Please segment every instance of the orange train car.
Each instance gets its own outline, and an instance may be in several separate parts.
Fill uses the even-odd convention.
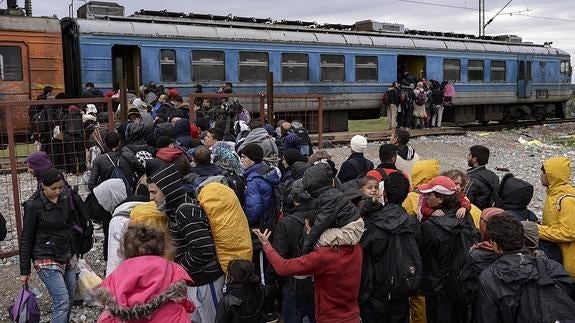
[[[64,80],[62,42],[60,22],[57,18],[16,16],[2,16],[0,20],[0,101],[22,101],[34,99],[43,92],[44,87],[49,85],[54,88],[53,94],[64,92]],[[20,135],[28,133],[29,127],[28,106],[17,106],[13,118],[15,132]],[[6,128],[5,124],[0,124],[0,130],[5,134]],[[1,115],[0,122],[6,119]]]

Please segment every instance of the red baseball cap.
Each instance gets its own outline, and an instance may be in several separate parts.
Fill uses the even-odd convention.
[[[456,185],[453,180],[448,177],[444,176],[437,176],[427,183],[418,186],[418,191],[421,193],[427,193],[434,192],[445,195],[453,195],[456,191]]]

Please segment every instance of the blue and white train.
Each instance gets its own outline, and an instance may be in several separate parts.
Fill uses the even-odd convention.
[[[381,95],[404,70],[417,78],[455,81],[456,96],[453,101],[455,106],[447,117],[458,123],[473,121],[485,122],[509,118],[530,117],[541,119],[547,117],[565,117],[565,105],[571,94],[571,64],[568,52],[550,46],[526,43],[516,36],[490,37],[479,39],[474,36],[405,30],[403,26],[365,21],[350,25],[319,25],[312,23],[250,18],[144,11],[126,17],[121,6],[113,3],[91,2],[79,9],[78,19],[62,19],[66,90],[72,95],[81,93],[80,85],[89,81],[104,89],[112,88],[117,80],[126,78],[128,89],[135,89],[141,84],[152,82],[179,89],[182,94],[192,92],[195,84],[202,83],[205,92],[213,92],[225,81],[233,82],[235,93],[265,93],[268,72],[273,72],[274,93],[307,93],[324,95],[325,131],[346,131],[348,119],[378,116],[381,110]]]

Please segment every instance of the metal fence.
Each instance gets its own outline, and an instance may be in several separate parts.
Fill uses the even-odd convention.
[[[197,107],[201,107],[204,100],[211,109],[216,109],[220,106],[233,101],[237,100],[243,108],[250,112],[252,119],[260,119],[263,123],[268,123],[276,127],[278,122],[282,120],[290,122],[298,121],[311,133],[317,134],[318,142],[318,146],[322,147],[322,138],[324,126],[323,111],[323,96],[308,94],[274,94],[272,100],[265,94],[206,93],[194,93],[189,96],[190,106],[193,102]],[[195,111],[190,111],[190,119],[195,120]]]
[[[54,120],[33,123],[29,122],[30,115],[34,114],[35,107],[42,107],[57,111],[75,106],[81,108],[93,103],[101,111],[107,112],[109,120],[114,120],[114,116],[111,99],[99,98],[90,99],[73,99],[34,101],[9,101],[0,102],[0,157],[0,211],[6,220],[8,233],[4,241],[0,242],[0,259],[18,254],[18,242],[21,234],[23,210],[21,205],[39,188],[35,177],[28,173],[25,158],[30,154],[41,149],[47,152],[55,167],[63,171],[67,182],[83,196],[87,195],[88,191],[85,181],[82,177],[87,166],[86,138],[82,135],[64,135],[63,130],[58,133],[54,129],[58,122]],[[108,127],[114,128],[113,121]]]
[[[85,198],[89,192],[87,185],[91,157],[88,143],[91,131],[86,129],[86,115],[81,129],[61,129],[63,120],[31,121],[37,106],[56,113],[61,112],[64,119],[76,112],[76,118],[83,115],[88,104],[93,104],[101,118],[107,117],[103,123],[108,130],[113,130],[121,121],[126,119],[126,109],[119,109],[120,113],[115,113],[118,102],[108,98],[90,98],[34,101],[4,101],[0,103],[0,211],[6,220],[8,232],[6,239],[0,243],[0,259],[18,254],[18,243],[22,228],[23,209],[21,205],[39,188],[36,178],[29,173],[25,161],[26,157],[36,151],[41,150],[46,152],[56,168],[60,169],[65,175],[66,181]],[[258,118],[275,126],[279,120],[300,121],[304,127],[318,135],[320,147],[323,129],[322,97],[313,95],[274,95],[274,102],[267,110],[267,96],[259,94],[194,94],[189,97],[190,120],[194,120],[195,116],[194,102],[201,106],[203,99],[209,100],[212,106],[220,105],[236,97],[239,103],[250,112],[253,118]]]

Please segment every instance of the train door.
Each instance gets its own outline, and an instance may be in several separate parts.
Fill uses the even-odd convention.
[[[426,77],[426,56],[417,56],[399,55],[397,58],[397,68],[398,70],[397,81],[401,82],[404,77],[404,73],[408,72],[411,77],[416,81]]]
[[[141,74],[142,76],[140,49],[138,46],[126,45],[114,45],[112,48],[113,70],[113,85],[115,89],[118,87],[118,81],[122,79],[126,80],[126,86],[129,91],[137,91],[141,82]]]
[[[530,98],[532,90],[532,55],[519,55],[517,65],[517,98]]]

